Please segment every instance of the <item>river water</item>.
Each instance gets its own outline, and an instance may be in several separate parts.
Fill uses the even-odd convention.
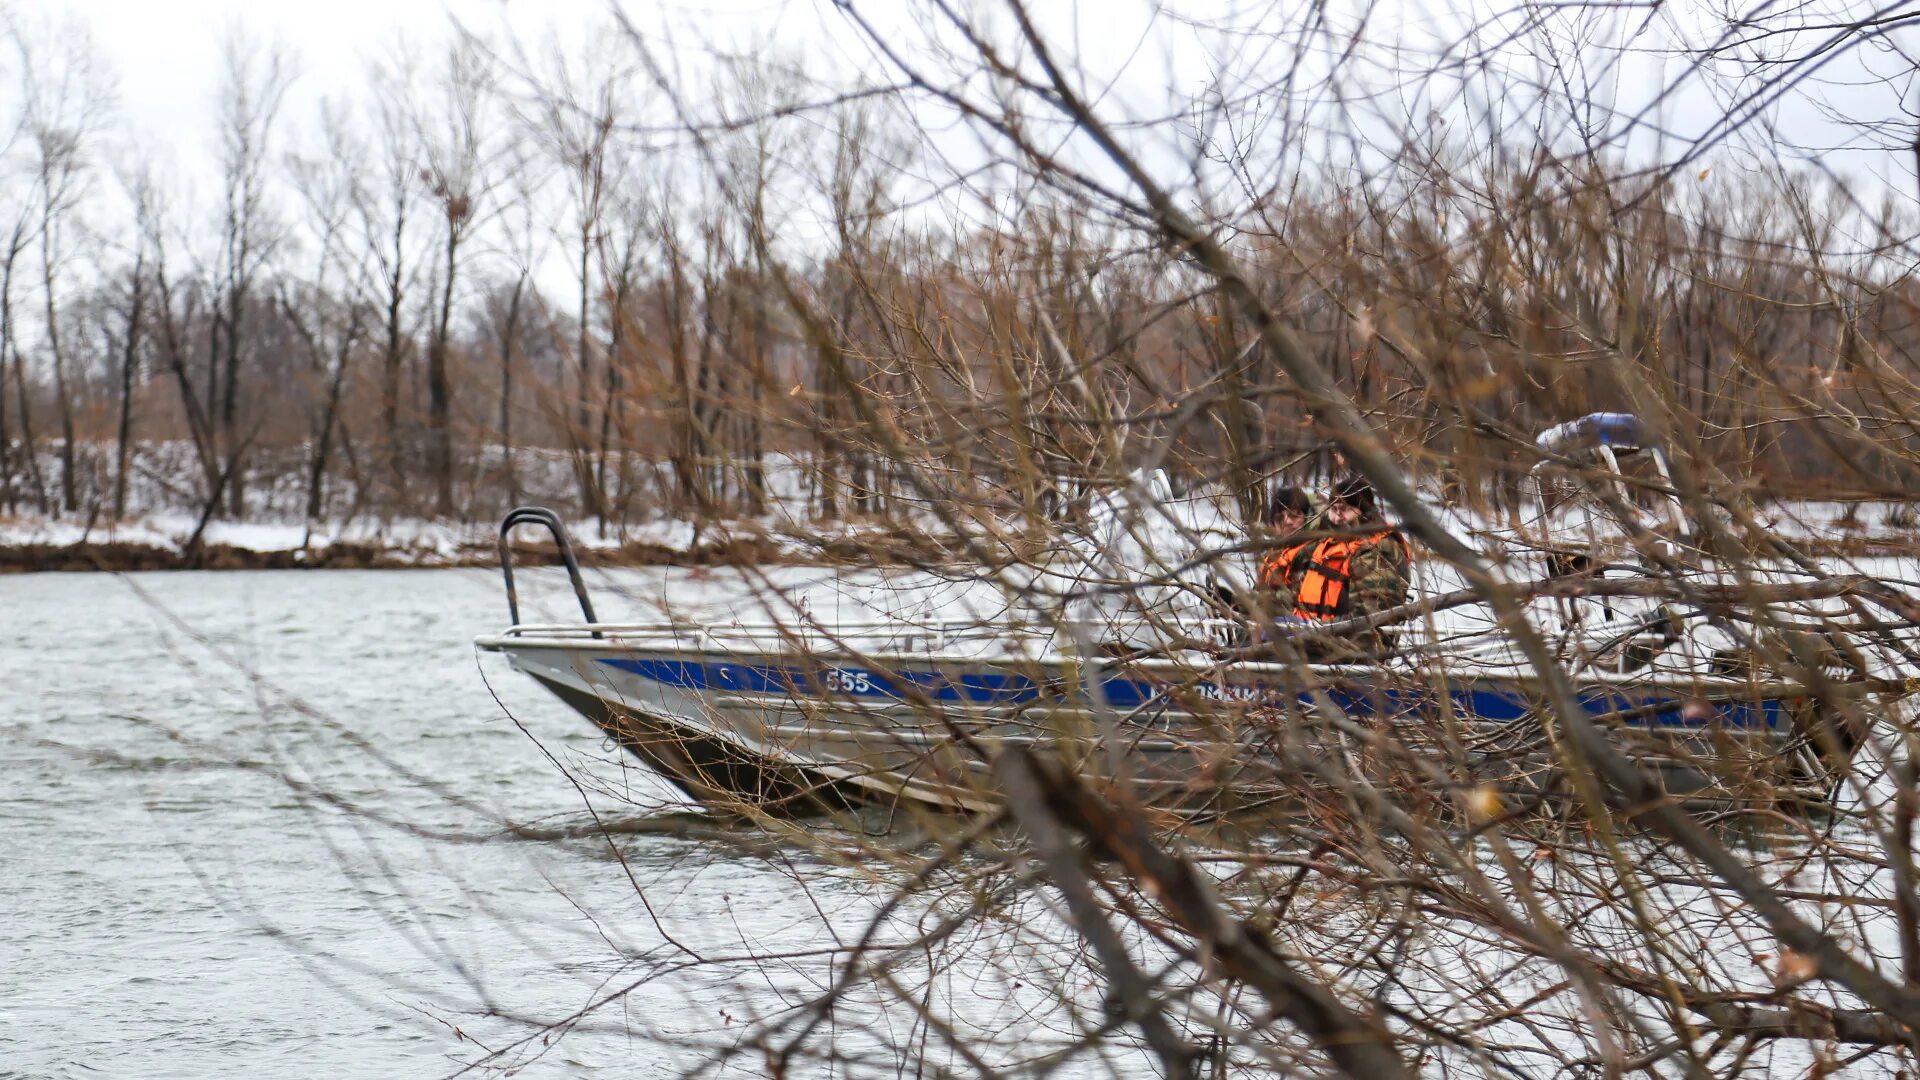
[[[569,710],[469,643],[507,622],[499,581],[491,572],[410,570],[0,576],[0,739],[0,1077],[407,1076],[762,1076],[767,1066],[751,1041],[754,1022],[796,1015],[828,985],[837,964],[899,880],[879,865],[839,865],[789,843],[764,853],[677,835],[535,841],[501,837],[503,821],[584,832],[596,818],[658,813],[671,794]],[[1095,992],[1072,939],[1031,904],[1001,917],[1022,932],[1020,955],[969,930],[976,952],[945,955],[928,996],[937,1012],[963,1021],[1014,1061],[1069,1037],[1056,1005]],[[853,997],[835,1009],[827,1039],[857,1067],[809,1061],[793,1075],[921,1075],[900,1053],[939,1066],[911,1010]],[[639,618],[665,604],[703,618],[743,614],[764,579],[734,571],[627,571],[595,587],[603,619]],[[791,569],[772,578],[824,622],[968,606],[992,620],[990,596]],[[522,581],[528,620],[578,618],[559,575],[535,570]],[[1079,1058],[1053,1075],[1153,1074],[1140,1056],[1110,1043],[1105,1058]]]
[[[604,745],[590,726],[469,642],[507,622],[497,576],[473,571],[301,571],[140,575],[34,575],[0,579],[7,635],[0,656],[0,1077],[274,1075],[451,1076],[473,1061],[521,1075],[681,1075],[695,1055],[726,1048],[745,1018],[787,1006],[828,972],[821,958],[786,961],[779,976],[713,959],[773,949],[804,951],[872,910],[879,892],[857,876],[678,837],[626,837],[615,860],[604,841],[497,840],[502,819],[563,827],[589,824],[586,799],[602,814],[630,816],[666,797],[663,787]],[[667,594],[733,605],[726,575],[660,570],[627,577],[628,595]],[[636,983],[637,988],[545,1044],[530,1023],[555,1022]],[[543,571],[523,588],[564,618],[565,587]],[[760,1071],[751,1054],[728,1075]]]

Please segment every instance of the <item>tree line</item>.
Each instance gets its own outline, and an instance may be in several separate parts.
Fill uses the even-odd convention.
[[[681,117],[665,150],[656,117],[682,105],[635,39],[614,32],[589,56],[566,61],[456,33],[434,51],[406,45],[370,64],[361,95],[295,116],[298,59],[286,48],[230,33],[214,102],[213,197],[200,203],[116,119],[113,80],[81,25],[8,22],[15,81],[0,160],[0,511],[119,520],[144,468],[176,504],[239,519],[269,506],[312,523],[357,515],[482,519],[526,497],[559,502],[609,528],[652,517],[756,516],[778,502],[820,519],[886,512],[947,498],[1024,513],[1146,465],[1243,494],[1250,511],[1274,476],[1328,466],[1313,402],[1279,370],[1246,314],[1182,252],[1140,242],[1083,200],[1038,184],[943,219],[923,212],[911,115],[859,95],[835,99],[753,60],[719,68],[706,118]],[[1849,204],[1847,187],[1813,172],[1636,174],[1599,155],[1473,154],[1437,138],[1404,143],[1364,173],[1301,163],[1294,183],[1252,197],[1222,227],[1262,295],[1417,472],[1456,494],[1497,497],[1527,463],[1530,432],[1594,408],[1634,409],[1765,492],[1894,492],[1910,480],[1916,292],[1885,239],[1911,230],[1910,213]],[[153,446],[189,447],[190,467],[162,476]]]

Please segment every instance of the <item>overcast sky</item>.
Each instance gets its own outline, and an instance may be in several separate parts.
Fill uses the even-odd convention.
[[[241,23],[261,37],[277,37],[297,49],[302,73],[293,104],[297,113],[323,95],[352,91],[365,56],[383,51],[398,34],[409,34],[425,42],[445,37],[452,19],[489,30],[509,23],[529,37],[548,24],[575,29],[604,18],[613,0],[66,0],[13,0],[21,13],[73,13],[91,26],[95,39],[119,76],[122,114],[129,126],[163,144],[210,139],[214,91],[219,72],[219,41],[225,28]],[[638,23],[670,23],[712,39],[770,36],[789,47],[824,36],[818,28],[833,15],[828,4],[802,0],[625,0],[620,4]],[[1043,13],[1074,11],[1073,43],[1086,51],[1145,61],[1147,77],[1165,76],[1157,55],[1131,56],[1141,21],[1125,0],[1087,4],[1062,0],[1038,6]],[[1435,17],[1447,25],[1480,5],[1470,0],[1440,8],[1412,1],[1385,0],[1374,7],[1375,33],[1390,36]],[[1711,28],[1714,4],[1683,0],[1662,13],[1664,19]],[[1870,55],[1838,64],[1825,74],[1846,100],[1846,82],[1865,74]],[[1266,8],[1261,4],[1219,0],[1217,9],[1257,17]],[[1788,122],[1805,128],[1814,124],[1811,110],[1789,110]],[[1179,26],[1163,19],[1154,26],[1157,37],[1179,38]],[[885,16],[893,5],[869,2],[863,10]]]
[[[165,149],[189,182],[204,184],[213,162],[213,128],[222,36],[239,24],[257,39],[279,39],[296,50],[300,75],[286,109],[283,139],[313,132],[315,108],[322,96],[363,97],[364,62],[407,34],[423,45],[446,39],[455,20],[484,31],[511,26],[523,41],[536,41],[549,25],[575,32],[606,21],[608,0],[66,0],[11,0],[15,10],[26,15],[72,15],[84,20],[118,80],[120,127],[142,145]],[[1198,92],[1210,69],[1204,37],[1172,17],[1154,15],[1151,0],[1049,0],[1038,6],[1068,52],[1077,52],[1088,71],[1127,71],[1100,104],[1111,113],[1126,113],[1128,79],[1145,89],[1144,99]],[[825,0],[625,0],[620,5],[637,23],[675,26],[676,42],[761,40],[802,53],[815,70],[843,78],[869,60],[848,34],[821,29],[844,24]],[[1390,59],[1404,43],[1418,56],[1457,27],[1508,8],[1461,0],[1437,7],[1415,0],[1381,0],[1369,8],[1369,38]],[[1863,52],[1829,68],[1822,94],[1852,119],[1899,115],[1900,96],[1910,88],[1911,70],[1884,84],[1885,60]],[[1913,191],[1910,152],[1827,154],[1824,159],[1878,191],[1875,173],[1903,194]],[[1789,142],[1829,147],[1848,137],[1806,100],[1789,98],[1774,115]],[[1667,74],[1685,69],[1681,60],[1641,60],[1622,66],[1610,89],[1624,108],[1655,92]],[[1299,17],[1271,0],[1195,0],[1195,5],[1244,24]],[[1659,11],[1665,33],[1710,32],[1718,25],[1706,0],[1682,0]],[[1718,113],[1716,102],[1703,91],[1694,90],[1668,101],[1658,122],[1682,130]],[[903,6],[888,0],[866,0],[861,9],[882,20],[899,20]],[[1728,149],[1709,162],[1718,169],[1740,168],[1740,154]],[[924,37],[923,28],[902,26],[902,38]],[[1360,4],[1333,7],[1335,18]],[[1398,132],[1390,115],[1382,130]]]
[[[156,143],[183,145],[187,140],[211,141],[222,37],[228,27],[241,26],[262,39],[279,39],[296,50],[301,75],[295,86],[295,105],[310,106],[323,95],[349,95],[361,81],[364,58],[381,52],[403,33],[424,41],[444,40],[454,18],[479,27],[496,27],[507,21],[531,29],[547,23],[579,26],[608,11],[607,0],[255,0],[42,0],[22,7],[69,11],[84,18],[119,76],[122,114],[131,129],[152,135]]]

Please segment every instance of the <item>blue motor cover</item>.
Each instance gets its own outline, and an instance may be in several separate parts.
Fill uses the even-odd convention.
[[[1643,426],[1634,414],[1619,412],[1596,412],[1548,429],[1536,437],[1536,445],[1544,452],[1560,453],[1600,446],[1628,449],[1637,449],[1645,446]]]

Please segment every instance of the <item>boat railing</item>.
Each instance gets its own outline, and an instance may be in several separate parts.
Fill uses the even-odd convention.
[[[569,533],[557,513],[545,507],[523,506],[510,511],[503,519],[499,528],[498,549],[510,614],[510,623],[516,626],[520,623],[510,535],[514,528],[523,524],[537,524],[545,527],[553,538],[563,560],[586,623],[590,627],[598,622],[591,603]],[[592,636],[601,636],[597,631]]]
[[[829,625],[797,621],[784,621],[703,623],[685,620],[621,623],[514,624],[502,632],[502,637],[579,638],[609,638],[630,644],[654,641],[685,646],[697,643],[733,648],[760,648],[797,645],[812,648],[833,648],[851,645],[884,649],[942,649],[974,643],[1002,643],[1015,636],[1026,640],[1055,641],[1055,630],[1037,621],[1024,631],[1012,631],[1004,624],[984,623],[977,619],[951,620],[903,618],[841,622]],[[1230,643],[1245,632],[1245,623],[1229,619],[1205,619],[1184,624],[1185,631],[1196,640]]]
[[[794,622],[758,622],[696,623],[683,620],[627,623],[514,624],[503,631],[501,637],[559,639],[602,638],[632,644],[732,650],[765,650],[778,647],[833,648],[858,645],[875,648],[943,649],[965,644],[1004,640],[1006,628],[967,622],[887,621],[844,622],[830,627]]]

